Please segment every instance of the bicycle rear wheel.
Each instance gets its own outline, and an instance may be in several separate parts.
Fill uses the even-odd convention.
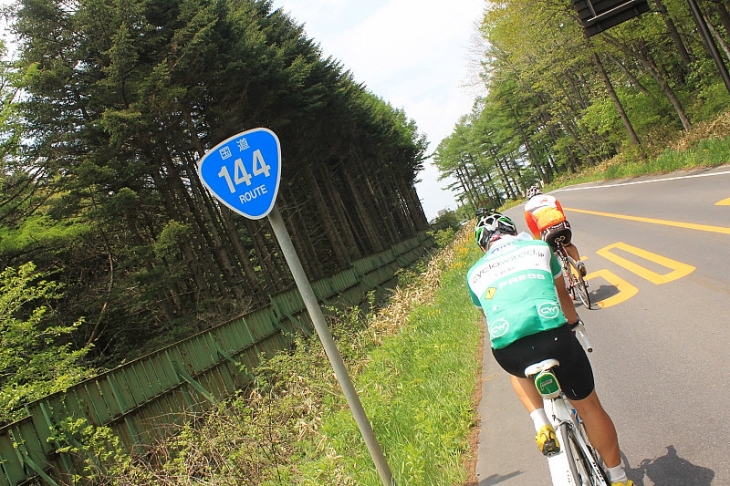
[[[574,478],[574,484],[577,486],[606,486],[610,485],[604,472],[599,465],[595,452],[591,447],[578,439],[576,430],[572,427],[566,425],[564,437],[566,437],[566,451],[572,459],[571,464],[571,472]],[[582,444],[586,445],[583,448]]]
[[[588,291],[587,285],[576,264],[572,261],[570,261],[570,265],[572,281],[574,292],[578,297],[583,304],[587,309],[591,309],[591,302],[590,295]]]

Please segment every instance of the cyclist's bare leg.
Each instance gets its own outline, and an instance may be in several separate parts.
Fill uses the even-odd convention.
[[[590,441],[602,458],[607,468],[615,467],[619,465],[621,461],[620,451],[617,434],[614,424],[611,418],[603,408],[594,390],[589,396],[582,400],[571,401],[583,422]]]
[[[536,409],[545,407],[544,406],[542,397],[536,389],[534,381],[530,378],[517,377],[513,375],[510,375],[512,387],[523,405],[526,409],[528,413],[532,413]]]
[[[577,262],[580,261],[580,256],[579,252],[577,248],[574,244],[570,243],[571,244],[564,245],[564,247],[566,251],[571,258]]]

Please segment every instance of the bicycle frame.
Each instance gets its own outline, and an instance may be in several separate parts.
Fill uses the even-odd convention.
[[[598,463],[597,454],[590,445],[584,428],[575,410],[565,396],[551,368],[560,365],[557,360],[549,359],[528,367],[525,371],[526,376],[532,376],[537,388],[543,398],[545,410],[556,432],[560,446],[560,452],[548,457],[548,463],[553,486],[609,486],[605,474]]]
[[[567,290],[570,297],[575,301],[577,296],[585,307],[590,309],[591,305],[590,297],[588,292],[587,285],[581,276],[573,271],[575,269],[577,273],[577,263],[567,252],[563,244],[562,237],[555,240],[556,249],[555,253],[562,268]]]

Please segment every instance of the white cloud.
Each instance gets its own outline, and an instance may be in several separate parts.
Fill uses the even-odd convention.
[[[275,0],[274,5],[289,13],[300,23],[304,23],[306,35],[319,43],[325,56],[332,56],[341,62],[345,69],[352,71],[355,80],[365,84],[368,89],[395,107],[403,109],[408,117],[414,120],[430,142],[429,151],[435,150],[439,142],[450,134],[460,117],[470,113],[475,92],[462,87],[470,77],[469,68],[469,51],[486,3],[482,0],[354,0]],[[428,219],[434,218],[440,209],[456,209],[456,202],[451,193],[445,190],[448,181],[437,182],[438,170],[427,162],[427,167],[418,177],[423,181],[416,186]]]

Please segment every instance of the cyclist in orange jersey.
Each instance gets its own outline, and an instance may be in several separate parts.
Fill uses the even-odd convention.
[[[554,196],[543,194],[539,186],[535,184],[529,188],[526,195],[528,200],[525,206],[525,220],[528,227],[535,238],[545,240],[555,252],[556,247],[555,242],[556,238],[563,236],[563,246],[568,254],[577,264],[582,276],[586,275],[585,264],[581,261],[578,249],[571,241],[572,233],[571,228],[559,201]]]

